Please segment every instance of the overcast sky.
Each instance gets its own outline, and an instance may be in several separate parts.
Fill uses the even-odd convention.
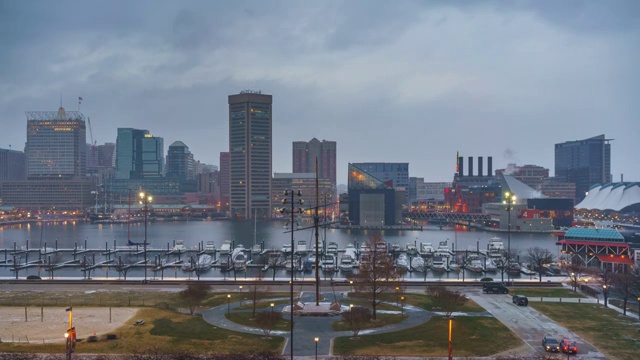
[[[508,163],[541,165],[554,172],[554,144],[604,134],[612,140],[612,173],[615,180],[640,181],[640,69],[640,1],[261,1],[18,1],[0,0],[0,148],[23,150],[26,139],[26,110],[58,110],[61,92],[65,109],[78,110],[78,95],[84,98],[80,111],[90,118],[96,143],[115,142],[118,127],[144,128],[165,139],[165,151],[176,139],[184,142],[201,162],[219,165],[219,152],[228,151],[228,96],[249,88],[273,95],[273,172],[291,172],[292,142],[315,138],[338,141],[338,183],[345,183],[348,162],[409,162],[410,176],[424,177],[426,181],[452,181],[456,156],[493,156],[493,169],[504,168]]]

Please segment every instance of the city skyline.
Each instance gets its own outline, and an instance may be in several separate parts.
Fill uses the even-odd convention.
[[[454,155],[494,157],[494,169],[504,168],[509,163],[540,165],[554,172],[554,144],[604,135],[611,140],[611,180],[640,181],[640,171],[633,158],[640,151],[637,96],[640,89],[635,55],[640,50],[639,5],[635,1],[509,2],[488,1],[468,3],[402,1],[398,3],[329,2],[310,5],[296,2],[235,3],[185,2],[113,2],[43,1],[20,2],[0,1],[0,60],[0,119],[3,125],[0,148],[22,150],[26,141],[25,111],[56,111],[61,97],[66,111],[80,110],[92,120],[93,137],[99,144],[116,141],[117,127],[147,129],[170,144],[179,140],[188,145],[196,160],[219,165],[219,154],[228,150],[228,96],[249,88],[273,95],[273,172],[291,172],[291,146],[294,141],[329,140],[337,142],[337,183],[346,184],[347,163],[382,162],[409,162],[411,175],[431,182],[452,180],[455,170]],[[54,30],[47,23],[48,18],[65,18]]]

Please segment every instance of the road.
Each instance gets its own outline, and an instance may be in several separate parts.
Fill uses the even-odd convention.
[[[574,333],[568,330],[536,310],[528,306],[518,306],[512,303],[511,295],[487,294],[483,294],[481,289],[474,289],[470,288],[464,290],[466,295],[485,309],[509,328],[529,346],[531,352],[522,355],[537,354],[544,354],[545,352],[541,344],[542,336],[549,335],[556,337],[559,341],[563,338],[570,338],[576,341],[578,346],[580,359],[608,359],[605,355],[599,352],[596,348]],[[529,299],[530,303],[536,299]]]

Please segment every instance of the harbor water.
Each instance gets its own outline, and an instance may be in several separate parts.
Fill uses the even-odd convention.
[[[46,266],[36,263],[50,261],[53,255],[59,264],[74,257],[70,251],[55,252],[56,249],[78,249],[75,258],[79,260],[91,259],[92,264],[106,263],[86,273],[79,265],[59,266],[53,271],[53,278],[122,278],[113,265],[119,255],[108,250],[125,249],[128,241],[141,244],[145,241],[145,227],[143,223],[93,224],[81,222],[66,221],[62,222],[41,222],[0,227],[0,278],[16,279],[15,263],[35,265],[22,268],[18,271],[18,278],[24,279],[31,274],[50,279],[51,273]],[[283,245],[291,243],[291,233],[283,221],[234,222],[224,221],[152,222],[147,224],[146,237],[149,263],[175,263],[179,258],[174,254],[167,254],[176,247],[176,242],[194,254],[212,242],[216,247],[215,260],[222,260],[221,247],[226,240],[230,240],[234,246],[243,245],[247,250],[247,257],[251,260],[245,270],[229,272],[215,265],[209,270],[198,275],[203,279],[254,278],[257,271],[263,271],[263,266],[258,266],[260,255],[252,255],[250,249],[257,243],[264,249],[281,249]],[[490,238],[498,237],[503,239],[505,250],[509,245],[507,232],[497,233],[459,227],[444,227],[425,225],[419,230],[376,230],[319,228],[319,241],[336,242],[341,250],[351,243],[357,248],[360,244],[371,241],[372,236],[379,235],[388,245],[397,244],[402,251],[408,244],[432,243],[435,248],[443,240],[458,254],[486,249]],[[510,237],[510,248],[524,260],[527,250],[536,246],[551,250],[556,257],[560,255],[555,236],[550,234],[522,233],[512,231]],[[181,266],[166,266],[160,271],[154,271],[150,265],[144,274],[144,266],[134,267],[127,274],[127,279],[139,279],[145,276],[149,279],[175,279],[196,278],[193,272],[183,271]],[[453,279],[465,277],[469,279],[484,277],[482,273],[450,271],[445,273],[421,272],[407,272],[404,276],[408,278],[421,279],[448,278]],[[294,242],[305,241],[309,250],[315,245],[315,231],[310,222],[302,222],[299,229],[293,232]],[[144,256],[142,244],[127,254],[140,262]],[[322,278],[344,278],[345,274],[338,271],[322,274]],[[283,269],[277,269],[273,275],[278,278],[286,278],[291,275]],[[299,279],[312,277],[315,275],[301,273],[294,275]],[[272,278],[272,273],[268,269],[265,279]],[[495,273],[486,276],[499,277]]]

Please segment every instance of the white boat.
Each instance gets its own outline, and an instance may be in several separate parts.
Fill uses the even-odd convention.
[[[222,255],[226,255],[230,254],[231,250],[231,241],[229,240],[224,240],[221,246],[220,250],[220,254]]]
[[[399,252],[401,249],[400,245],[397,243],[393,243],[391,244],[391,248],[390,250],[392,253]]]
[[[409,259],[407,255],[401,252],[395,262],[397,268],[404,270],[409,270]]]
[[[316,253],[319,254],[323,254],[324,252],[323,242],[321,241],[319,241],[318,244],[317,253],[316,251],[316,247],[315,242],[312,247],[311,253],[315,255]]]
[[[176,239],[175,244],[172,250],[175,251],[183,251],[187,250],[185,245],[184,244],[184,240],[177,240]]]
[[[424,272],[427,270],[427,266],[426,262],[424,258],[419,256],[417,256],[411,258],[411,266],[413,270],[420,272]]]
[[[478,273],[482,273],[484,270],[484,268],[482,260],[478,255],[470,255],[467,257],[467,261],[465,267],[468,270],[472,272]]]
[[[211,255],[207,254],[203,254],[199,256],[195,266],[195,270],[201,271],[205,271],[211,269],[213,263],[213,259]]]
[[[262,248],[260,244],[254,244],[251,248],[251,254],[253,255],[257,255],[261,253],[262,252]]]
[[[502,257],[504,254],[504,244],[502,240],[500,238],[494,237],[495,238],[491,238],[487,246],[487,253],[489,257],[498,258],[498,257]]]
[[[189,259],[185,260],[182,264],[181,269],[184,271],[192,271],[194,268],[193,263],[190,257]]]
[[[457,261],[458,260],[454,258],[450,258],[449,261],[448,266],[451,271],[458,271],[460,266],[459,265]]]
[[[442,273],[448,271],[449,271],[449,269],[447,265],[448,258],[446,256],[440,255],[434,255],[432,259],[431,266],[432,271],[436,272],[437,273]]]
[[[376,252],[381,253],[386,253],[388,252],[388,248],[386,243],[382,242],[376,242],[375,244],[375,248]]]
[[[216,249],[214,241],[207,241],[204,247],[204,252],[207,254],[211,254],[215,253]]]
[[[284,254],[290,254],[292,250],[292,247],[290,243],[284,243],[281,249],[281,252]]]
[[[302,255],[306,255],[308,251],[306,241],[302,240],[298,240],[295,251],[296,254]]]
[[[336,270],[336,265],[335,256],[330,254],[326,255],[322,258],[321,267],[323,271],[332,272]]]
[[[406,251],[407,255],[412,256],[414,256],[418,254],[418,250],[415,244],[409,243],[406,246]]]
[[[432,256],[435,251],[435,250],[431,243],[427,242],[428,243],[420,243],[419,254],[423,257]]]
[[[234,270],[238,271],[239,270],[244,270],[246,265],[245,247],[241,244],[239,244],[233,251],[231,257]]]
[[[338,252],[338,243],[334,241],[330,241],[327,246],[327,248],[326,253],[336,255]]]
[[[358,250],[360,254],[363,254],[371,251],[371,248],[368,243],[364,242],[360,245],[360,246]]]
[[[340,259],[340,263],[339,267],[340,271],[345,272],[352,272],[355,264],[355,260],[351,255],[347,254],[343,254]]]
[[[451,249],[449,249],[447,241],[440,241],[439,244],[434,253],[434,256],[438,255],[448,257],[453,257],[453,253]]]
[[[496,264],[494,260],[490,257],[489,257],[485,259],[485,271],[488,272],[494,273],[497,272],[498,269]]]

